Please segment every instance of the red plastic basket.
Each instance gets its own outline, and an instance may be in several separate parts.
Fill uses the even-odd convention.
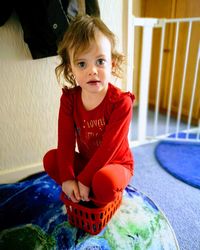
[[[66,207],[68,218],[68,220],[71,225],[81,229],[93,235],[95,235],[99,233],[107,224],[113,215],[120,205],[121,204],[122,196],[117,197],[115,200],[107,204],[106,206],[98,208],[90,208],[83,205],[79,203],[74,203],[66,197],[64,193],[62,193],[61,196],[62,201],[64,202]],[[87,205],[87,202],[84,203]]]

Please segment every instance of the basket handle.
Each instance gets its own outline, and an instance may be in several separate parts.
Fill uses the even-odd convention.
[[[63,202],[67,199],[68,200],[70,200],[64,192],[62,191],[60,195],[61,202],[62,200]]]
[[[68,200],[70,200],[64,192],[62,191],[60,195],[61,202],[62,200],[63,202],[67,199]],[[89,197],[89,200],[94,202],[97,201],[95,198],[91,197]]]

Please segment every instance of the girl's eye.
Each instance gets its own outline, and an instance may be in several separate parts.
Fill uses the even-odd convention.
[[[82,69],[86,67],[86,63],[84,62],[79,62],[77,63],[78,67]]]
[[[101,58],[99,59],[98,59],[96,63],[98,66],[102,66],[105,65],[106,61],[107,60]]]

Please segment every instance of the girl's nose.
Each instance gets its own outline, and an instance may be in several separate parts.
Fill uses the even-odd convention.
[[[91,66],[89,69],[89,73],[90,77],[92,75],[97,75],[98,73],[97,68],[95,66]]]

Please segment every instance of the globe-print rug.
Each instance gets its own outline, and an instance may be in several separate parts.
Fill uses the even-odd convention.
[[[94,236],[72,226],[68,223],[65,206],[60,200],[60,187],[44,173],[40,173],[18,183],[0,185],[0,221],[1,225],[0,240],[0,249],[9,250],[15,249],[16,250],[48,250],[68,250],[124,250],[177,250],[179,249],[175,234],[171,226],[166,217],[155,204],[152,200],[131,186],[127,187],[123,194],[122,204],[105,228],[98,234]]]

